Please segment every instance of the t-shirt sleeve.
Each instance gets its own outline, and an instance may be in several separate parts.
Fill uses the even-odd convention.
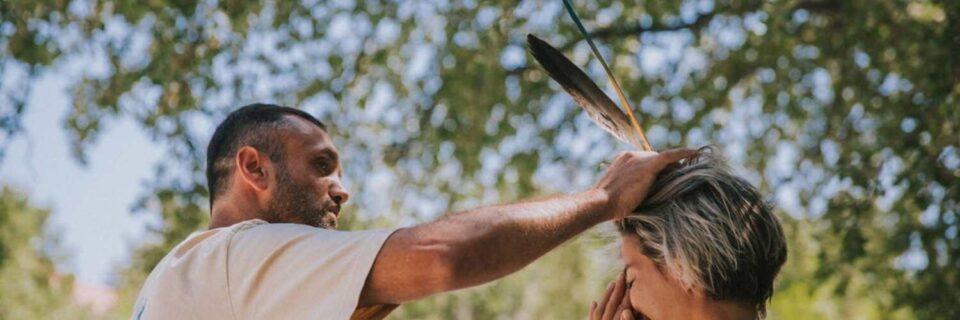
[[[265,224],[237,231],[230,243],[226,272],[229,300],[236,319],[348,319],[357,306],[359,296],[372,265],[384,242],[394,230],[376,230],[349,232],[319,229],[306,226],[286,224]]]

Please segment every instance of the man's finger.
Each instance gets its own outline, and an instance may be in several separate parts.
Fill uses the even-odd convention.
[[[677,148],[664,151],[659,153],[657,157],[659,164],[665,166],[678,161],[681,159],[694,155],[697,151],[696,149],[684,148]]]
[[[634,320],[633,314],[630,310],[624,309],[620,314],[620,320]]]

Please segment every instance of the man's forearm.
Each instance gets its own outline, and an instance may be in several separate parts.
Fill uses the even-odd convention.
[[[485,207],[447,216],[431,223],[397,230],[384,243],[370,272],[359,301],[360,306],[382,303],[401,303],[438,293],[476,285],[496,279],[518,270],[570,238],[599,223],[624,217],[641,203],[655,177],[665,166],[691,154],[692,150],[674,149],[659,154],[630,152],[620,154],[609,166],[606,173],[590,191],[512,204]]]
[[[450,265],[452,269],[451,289],[457,289],[481,284],[504,276],[520,269],[567,240],[597,224],[610,218],[607,195],[597,189],[571,195],[563,195],[511,204],[483,207],[448,216],[431,223],[415,227],[414,232],[422,232],[433,241],[449,246]]]

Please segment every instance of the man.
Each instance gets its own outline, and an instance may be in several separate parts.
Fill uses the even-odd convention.
[[[339,155],[323,124],[308,114],[292,108],[257,104],[235,110],[217,127],[207,151],[207,172],[211,202],[210,230],[194,234],[173,249],[150,274],[140,294],[133,317],[139,319],[346,319],[357,310],[373,306],[399,304],[444,292],[482,284],[513,273],[570,238],[599,223],[622,218],[640,204],[655,176],[665,166],[689,154],[691,150],[673,150],[660,153],[626,153],[619,155],[596,185],[585,192],[511,204],[484,207],[446,216],[435,221],[408,228],[347,232],[333,230],[349,195],[340,182],[342,172]]]
[[[779,220],[757,190],[751,184],[731,173],[722,160],[710,149],[704,149],[662,173],[651,188],[652,192],[635,212],[618,222],[622,240],[620,257],[626,265],[625,270],[608,287],[603,299],[591,306],[591,320],[622,319],[756,319],[764,317],[766,302],[772,297],[774,280],[787,257],[786,241]]]

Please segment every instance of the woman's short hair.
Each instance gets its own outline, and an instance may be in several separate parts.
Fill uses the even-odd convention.
[[[617,223],[621,233],[638,235],[644,255],[654,261],[660,270],[673,277],[687,290],[702,289],[711,299],[744,301],[754,305],[762,316],[765,312],[765,305],[773,293],[773,281],[787,257],[786,242],[780,221],[755,187],[745,180],[733,174],[713,148],[705,146],[692,156],[682,160],[659,175],[651,188],[651,192],[635,212]]]

